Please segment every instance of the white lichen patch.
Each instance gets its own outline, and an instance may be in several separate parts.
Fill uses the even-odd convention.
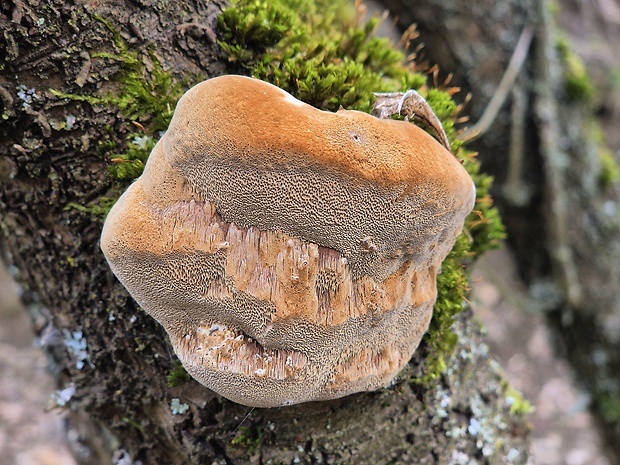
[[[87,362],[91,367],[93,366],[88,357],[87,344],[86,340],[83,336],[83,332],[81,330],[71,332],[63,328],[64,342],[63,340],[65,346],[76,359],[76,368],[81,370]]]
[[[40,100],[41,98],[37,93],[35,88],[29,88],[22,84],[17,86],[17,95],[22,101],[22,107],[25,111],[31,108],[32,104]]]
[[[189,410],[189,405],[185,403],[181,403],[180,399],[176,398],[173,398],[170,403],[170,408],[173,415],[182,415],[188,412]]]
[[[57,406],[62,407],[66,406],[70,402],[74,395],[76,391],[75,385],[71,382],[66,388],[58,390],[51,394],[51,399]]]

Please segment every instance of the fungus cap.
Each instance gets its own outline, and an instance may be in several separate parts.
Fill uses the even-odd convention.
[[[114,273],[142,307],[166,328],[177,355],[193,378],[227,398],[247,406],[271,407],[339,397],[387,385],[409,360],[429,324],[436,295],[436,276],[474,204],[474,183],[456,158],[426,132],[408,122],[379,119],[358,111],[323,112],[301,102],[273,85],[242,76],[224,76],[204,81],[188,91],[179,101],[169,128],[153,150],[141,177],[126,190],[107,217],[100,244]]]

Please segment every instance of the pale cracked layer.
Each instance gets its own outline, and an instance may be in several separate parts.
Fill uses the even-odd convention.
[[[253,79],[231,76],[208,80],[188,92],[180,101],[169,130],[153,150],[142,176],[123,194],[106,219],[101,244],[110,266],[138,303],[167,329],[176,352],[190,374],[221,395],[245,405],[267,407],[334,398],[387,385],[410,358],[429,324],[436,295],[436,275],[474,202],[473,183],[458,161],[434,139],[409,123],[380,120],[359,112],[324,113],[309,107],[279,89]]]
[[[266,349],[251,338],[231,328],[214,323],[211,327],[198,326],[193,334],[187,334],[181,340],[184,352],[192,354],[195,359],[194,363],[216,370],[223,370],[242,374],[279,380],[295,377],[307,362],[307,358],[300,352],[277,349]]]

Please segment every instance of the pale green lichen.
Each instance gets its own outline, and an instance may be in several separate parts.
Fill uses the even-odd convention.
[[[179,360],[178,359],[174,367],[167,376],[167,380],[169,387],[174,387],[190,382],[191,378]]]
[[[58,407],[67,407],[74,396],[76,391],[75,385],[71,382],[66,388],[57,390],[50,396],[53,403]]]

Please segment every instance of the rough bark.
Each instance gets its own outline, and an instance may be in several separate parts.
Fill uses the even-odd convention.
[[[592,124],[595,119],[593,101],[571,98],[566,85],[566,70],[556,48],[561,36],[548,1],[477,2],[449,1],[416,2],[389,0],[383,3],[400,17],[403,27],[415,21],[425,44],[424,56],[444,70],[454,73],[453,83],[472,95],[471,114],[473,122],[477,121],[495,92],[526,24],[533,28],[535,35],[527,58],[505,104],[490,130],[470,146],[479,151],[484,169],[496,177],[494,196],[507,226],[509,241],[522,275],[530,289],[530,311],[545,312],[559,349],[573,366],[577,380],[590,393],[592,410],[607,441],[608,454],[612,463],[620,462],[620,377],[620,302],[616,293],[620,281],[619,184],[610,186],[601,181],[603,167]],[[613,103],[609,100],[601,104],[601,114],[612,117]],[[605,63],[597,72],[611,74],[615,61]],[[575,8],[573,2],[560,2],[561,16],[567,16],[566,5]],[[609,40],[615,37],[609,28],[599,33]],[[584,32],[585,16],[574,18]],[[601,6],[613,7],[613,2],[601,2]],[[616,57],[617,44],[609,51]]]
[[[0,3],[0,17],[3,33],[0,43],[0,89],[3,117],[0,135],[0,250],[16,270],[41,344],[48,354],[59,385],[56,401],[68,410],[73,450],[81,464],[130,463],[357,463],[361,464],[427,463],[527,463],[525,420],[509,413],[504,386],[469,312],[463,313],[455,327],[461,338],[443,376],[426,386],[410,381],[423,370],[424,349],[419,350],[408,369],[390,389],[352,396],[340,400],[275,409],[249,409],[223,399],[194,381],[170,388],[166,377],[177,364],[163,330],[137,306],[110,272],[98,247],[102,219],[71,205],[89,205],[112,188],[105,154],[98,148],[112,143],[122,147],[131,124],[114,109],[54,97],[48,89],[94,95],[118,92],[114,76],[119,66],[94,56],[94,52],[116,53],[114,36],[101,17],[135,50],[142,50],[146,63],[152,55],[178,79],[188,74],[216,75],[225,72],[228,64],[219,59],[215,36],[215,17],[221,6],[215,2],[177,2],[126,1],[76,2],[31,0]]]

